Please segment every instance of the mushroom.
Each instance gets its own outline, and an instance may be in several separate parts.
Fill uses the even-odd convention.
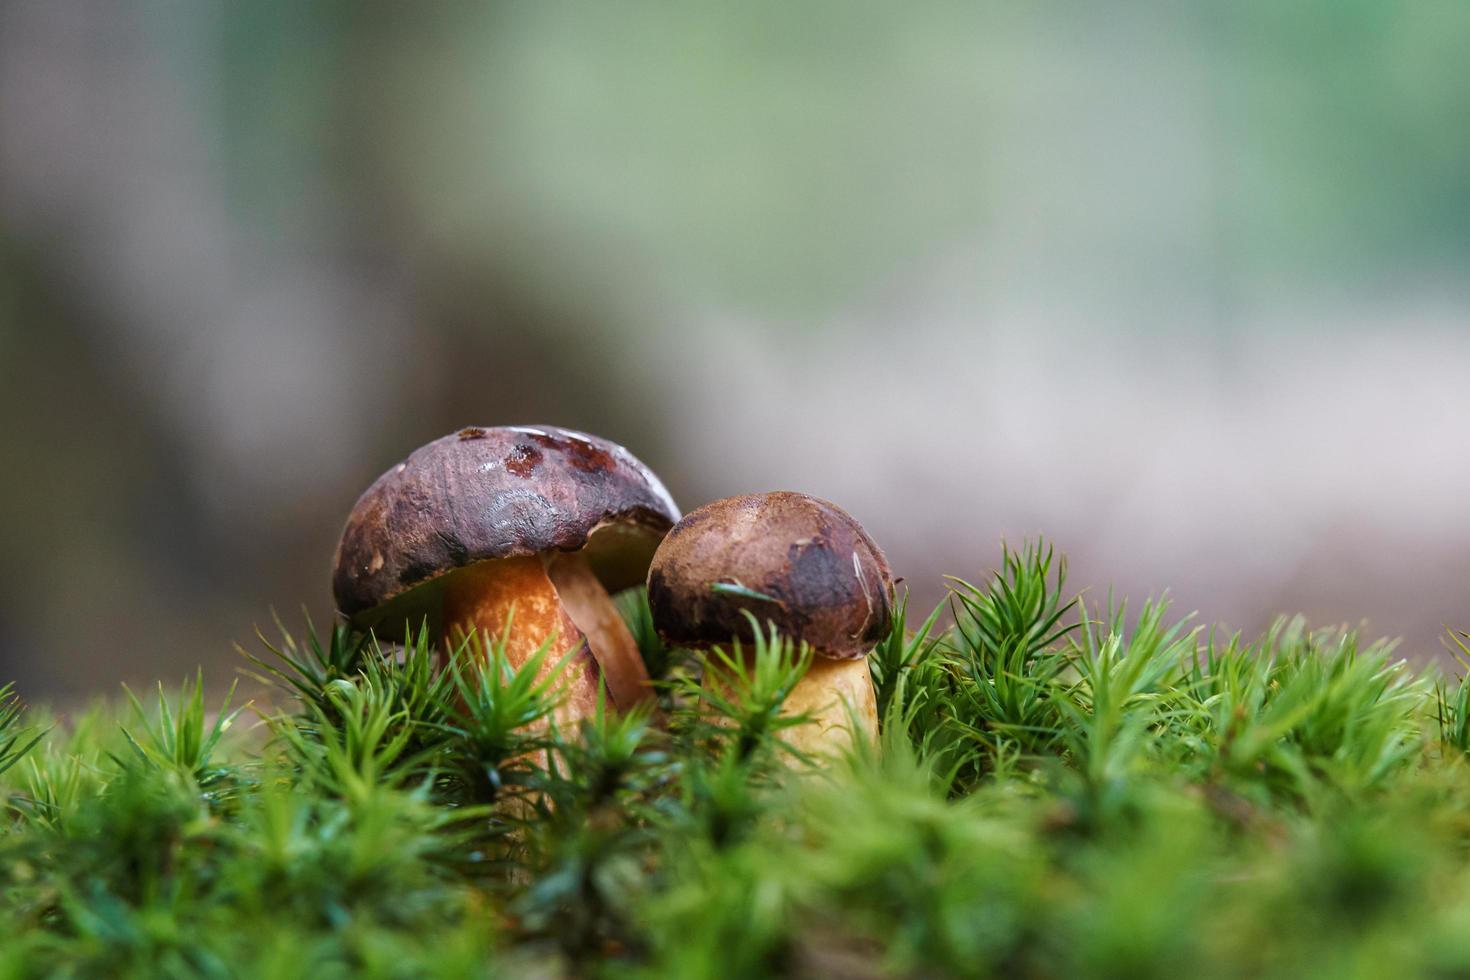
[[[750,615],[760,624],[772,623],[783,637],[810,645],[814,655],[810,669],[788,695],[782,711],[789,716],[809,714],[811,722],[787,731],[786,742],[810,754],[827,754],[877,734],[876,700],[865,656],[891,626],[893,588],[889,566],[877,545],[853,517],[832,503],[792,491],[734,496],[699,507],[674,526],[657,550],[648,573],[648,596],[656,629],[666,642],[698,650],[755,637]]]
[[[494,428],[470,427],[425,445],[383,475],[363,494],[351,512],[337,551],[333,587],[337,608],[356,628],[398,631],[426,620],[446,644],[455,644],[477,629],[494,641],[507,631],[505,656],[518,669],[549,639],[553,643],[539,670],[544,678],[570,653],[562,683],[566,699],[557,712],[558,721],[571,724],[595,711],[600,675],[614,706],[624,710],[651,696],[648,674],[635,641],[609,594],[642,582],[656,546],[680,514],[660,479],[623,447],[582,433],[546,425]]]

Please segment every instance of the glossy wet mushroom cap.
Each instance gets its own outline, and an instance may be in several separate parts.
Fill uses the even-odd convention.
[[[783,636],[808,643],[819,655],[838,660],[862,658],[891,628],[892,572],[879,548],[858,523],[837,505],[799,492],[776,492],[738,496],[713,502],[691,512],[671,530],[655,556],[648,575],[649,600],[657,630],[667,643],[696,648],[725,644],[733,637],[751,640],[751,625],[743,612],[747,610],[762,624],[773,621]]]
[[[680,515],[660,480],[626,449],[604,439],[549,425],[467,429],[425,445],[379,478],[359,499],[349,518],[337,551],[333,588],[338,609],[358,626],[372,625],[392,609],[417,607],[438,580],[455,570],[488,560],[581,550],[597,578],[610,593],[641,582],[659,541]]]

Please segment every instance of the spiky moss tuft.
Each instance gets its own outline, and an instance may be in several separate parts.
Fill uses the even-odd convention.
[[[691,657],[659,643],[637,592],[620,600],[662,690],[658,708],[617,717],[604,708],[570,732],[555,726],[555,685],[507,668],[498,637],[477,637],[444,659],[421,632],[394,648],[342,629],[268,644],[253,660],[284,710],[207,707],[201,683],[101,707],[57,725],[0,689],[0,976],[884,976],[1454,975],[1470,968],[1470,736],[1470,685],[1412,671],[1384,644],[1284,620],[1257,639],[1200,631],[1152,601],[1130,615],[1121,604],[1087,607],[1066,591],[1064,563],[1042,545],[1004,552],[998,571],[981,581],[952,580],[949,601],[920,622],[900,599],[893,629],[870,658],[883,724],[878,746],[858,743],[849,758],[803,767],[782,740],[795,723],[780,707],[810,658],[768,630],[710,686]]]

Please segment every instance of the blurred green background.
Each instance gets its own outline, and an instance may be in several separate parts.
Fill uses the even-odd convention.
[[[685,510],[734,491],[793,487],[836,499],[867,524],[921,599],[937,597],[942,572],[976,576],[996,559],[999,539],[1046,533],[1073,557],[1073,580],[1137,596],[1170,588],[1182,608],[1247,629],[1286,609],[1405,637],[1407,655],[1435,656],[1444,624],[1470,625],[1470,83],[1470,5],[1353,3],[919,4],[844,2],[454,4],[0,0],[0,670],[32,698],[65,700],[194,668],[223,683],[254,623],[329,617],[328,568],[340,525],[358,492],[416,445],[466,423],[554,422],[621,440],[662,474]]]

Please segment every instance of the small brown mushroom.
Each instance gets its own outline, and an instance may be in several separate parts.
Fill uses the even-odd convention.
[[[624,710],[650,696],[649,677],[634,639],[613,604],[609,594],[641,582],[657,545],[680,514],[660,480],[623,447],[585,434],[550,426],[469,428],[427,444],[381,476],[360,498],[349,517],[337,552],[333,588],[338,609],[354,625],[396,635],[426,619],[448,645],[477,629],[494,642],[509,628],[506,657],[517,669],[552,636],[556,639],[540,670],[547,675],[568,653],[574,653],[563,680],[566,698],[558,720],[571,724],[595,710],[599,675],[605,680],[612,704]]]
[[[692,511],[670,531],[653,558],[648,577],[649,601],[657,631],[670,644],[697,649],[755,639],[748,611],[759,624],[773,623],[783,637],[810,645],[815,656],[808,672],[790,693],[782,710],[789,715],[810,714],[812,723],[789,730],[784,738],[795,748],[813,754],[831,754],[859,737],[873,739],[877,731],[876,701],[865,656],[891,626],[893,581],[885,557],[871,538],[853,518],[834,504],[798,492],[774,492],[739,496],[716,501]],[[853,718],[861,732],[851,730]]]

